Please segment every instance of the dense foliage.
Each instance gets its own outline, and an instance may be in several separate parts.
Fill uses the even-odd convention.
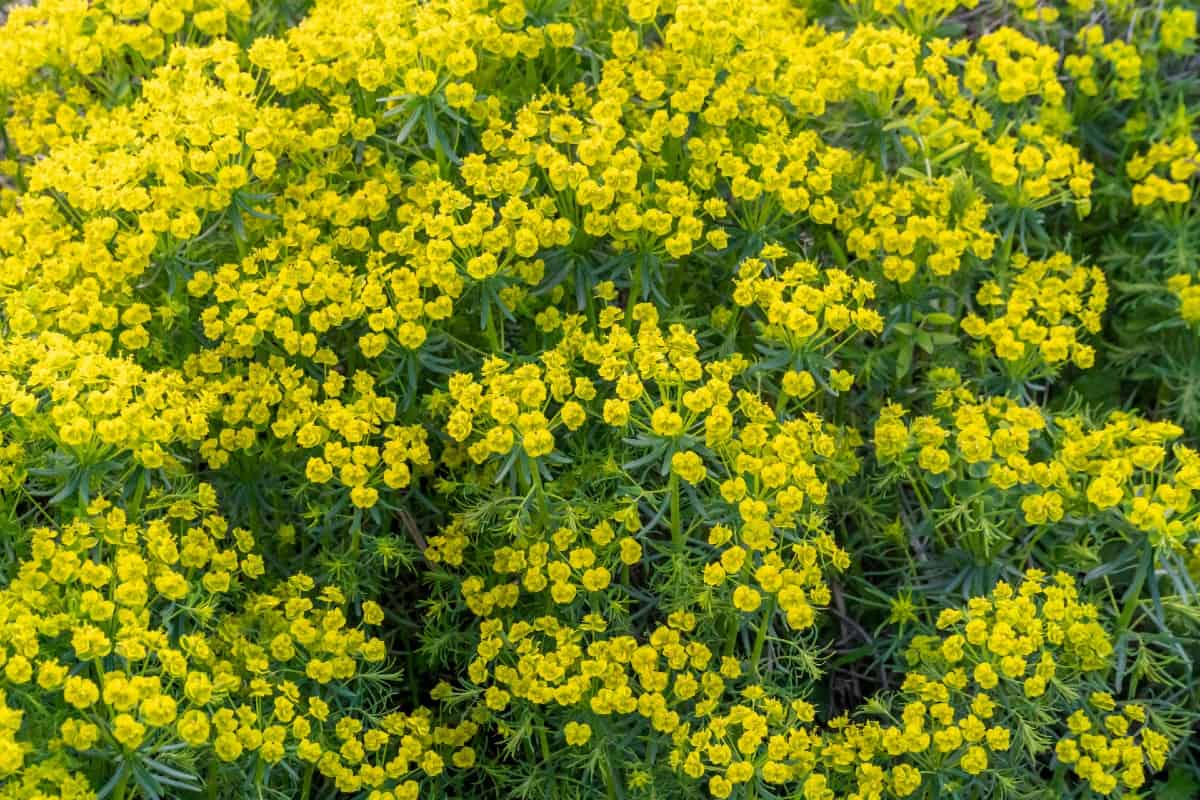
[[[0,47],[0,798],[596,798],[1191,798],[1199,795],[1200,453],[1200,79],[1196,6],[1185,0],[844,0],[47,0],[7,10]]]

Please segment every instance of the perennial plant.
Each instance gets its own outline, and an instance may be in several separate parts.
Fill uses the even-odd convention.
[[[1195,0],[230,0],[41,0],[7,8],[0,37],[0,800],[571,798],[1189,798],[1200,795],[1200,688],[1193,677],[1200,652],[1200,69]]]

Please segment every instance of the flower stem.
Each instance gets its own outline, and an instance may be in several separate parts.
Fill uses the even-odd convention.
[[[677,552],[682,550],[684,543],[682,529],[680,506],[680,489],[678,475],[672,472],[669,479],[670,507],[670,521],[672,542]]]
[[[738,617],[732,617],[726,633],[726,639],[724,647],[723,655],[728,656],[732,656],[740,628]]]
[[[309,800],[311,792],[313,778],[314,774],[315,766],[311,763],[305,771],[304,776],[301,796],[301,800]]]
[[[539,522],[544,529],[548,527],[549,515],[547,498],[539,466],[536,459],[530,459],[529,463],[531,479],[534,490],[537,496]]]
[[[640,257],[632,275],[632,281],[627,301],[626,315],[624,322],[627,330],[632,330],[633,322],[633,309],[640,302],[643,289],[644,273],[644,256]]]
[[[125,796],[131,775],[132,771],[128,768],[127,764],[123,763],[120,768],[122,775],[111,796],[115,800],[125,800]]]
[[[1153,571],[1154,565],[1153,550],[1147,542],[1144,549],[1144,554],[1136,572],[1133,582],[1127,591],[1125,597],[1125,603],[1117,624],[1117,633],[1121,634],[1128,630],[1137,606],[1140,602],[1142,591],[1149,573]]]
[[[772,594],[765,605],[762,617],[758,627],[751,655],[752,670],[756,676],[760,674],[759,664],[771,618],[776,608],[776,597]]]
[[[611,761],[605,756],[604,778],[606,793],[608,800],[618,800],[618,796],[616,788],[616,778]]]

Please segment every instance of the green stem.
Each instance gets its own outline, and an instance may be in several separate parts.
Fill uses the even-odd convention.
[[[776,597],[771,595],[764,608],[762,618],[759,624],[751,655],[752,670],[756,676],[760,674],[759,669],[759,664],[771,618],[776,608]]]
[[[605,760],[604,781],[608,800],[618,800],[618,795],[616,787],[616,778],[611,761],[605,755]]]
[[[258,758],[255,771],[254,784],[260,799],[262,796],[263,780],[265,769],[265,763],[262,758]]]
[[[1123,633],[1129,628],[1149,572],[1153,569],[1153,550],[1148,544],[1144,546],[1145,553],[1134,577],[1134,581],[1126,592],[1125,603],[1118,621],[1117,629],[1118,634]]]
[[[302,787],[301,800],[309,800],[311,792],[313,778],[314,774],[315,766],[311,763],[305,771]]]
[[[502,352],[497,321],[496,319],[497,315],[497,311],[489,306],[487,309],[487,318],[485,330],[485,336],[492,352]]]
[[[728,631],[727,632],[723,655],[728,656],[732,656],[740,627],[738,617],[731,617]]]
[[[115,800],[124,800],[132,772],[124,762],[120,768],[122,776],[111,796]]]
[[[669,479],[670,505],[670,521],[672,542],[676,551],[682,551],[684,544],[682,529],[680,506],[680,489],[678,475],[672,472]]]
[[[537,496],[539,522],[545,530],[548,526],[549,514],[547,497],[545,491],[538,463],[534,459],[530,459],[529,464],[529,468],[533,487]]]
[[[640,300],[644,278],[644,256],[641,256],[633,273],[630,291],[627,301],[626,315],[624,321],[627,330],[632,330],[633,322],[633,309]]]

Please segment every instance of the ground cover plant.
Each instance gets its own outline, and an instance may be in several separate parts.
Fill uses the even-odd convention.
[[[1200,637],[1200,176],[1197,5],[1179,0],[845,0],[47,0],[7,8],[0,47],[0,798],[756,799],[1199,797]]]

